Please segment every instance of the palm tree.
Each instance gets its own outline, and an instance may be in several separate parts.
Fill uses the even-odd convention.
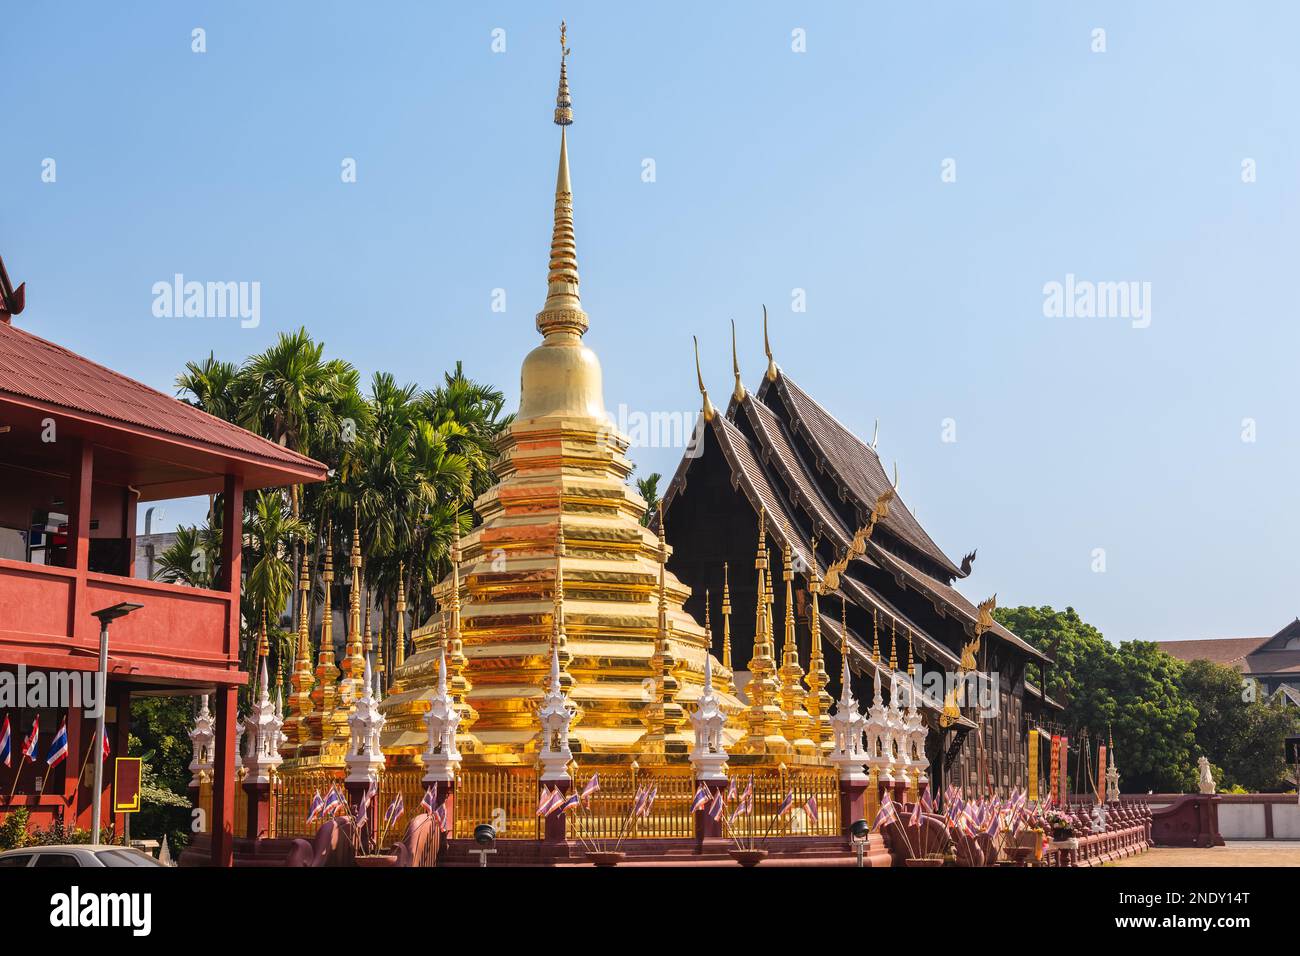
[[[296,541],[305,541],[313,531],[310,522],[295,517],[286,506],[283,496],[276,491],[261,490],[254,494],[244,527],[250,545],[247,560],[248,573],[244,583],[243,594],[247,607],[243,617],[251,629],[265,617],[269,624],[279,629],[279,616],[295,586],[295,576],[290,558]],[[248,639],[245,662],[252,673],[254,641]],[[283,660],[277,651],[277,661]]]
[[[216,417],[234,423],[240,418],[244,396],[244,383],[240,376],[240,368],[234,363],[217,360],[211,352],[208,358],[199,363],[187,362],[185,371],[176,378],[177,391],[187,402]]]
[[[211,588],[215,580],[221,548],[221,526],[203,525],[177,527],[173,543],[158,555],[154,578],[169,583],[177,583],[200,588]]]
[[[648,525],[656,511],[660,501],[660,497],[658,489],[658,484],[662,477],[660,473],[655,472],[642,479],[636,479],[636,489],[646,503],[646,508],[641,519],[641,525]]]

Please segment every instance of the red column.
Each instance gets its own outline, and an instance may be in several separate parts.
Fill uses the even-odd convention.
[[[224,648],[228,656],[237,658],[240,627],[240,604],[242,545],[242,509],[244,482],[241,475],[226,475],[224,480],[221,563],[221,574],[217,589],[227,591],[230,597],[230,607]]]
[[[237,703],[237,688],[233,686],[219,686],[216,691],[214,717],[215,748],[212,790],[212,809],[210,826],[213,866],[233,866],[235,758],[235,726]]]
[[[71,471],[68,503],[68,558],[70,567],[77,572],[69,605],[68,635],[75,638],[79,630],[86,630],[94,623],[93,633],[98,636],[98,623],[85,621],[92,609],[86,607],[86,575],[88,562],[93,476],[93,446],[77,438],[75,442]]]
[[[566,814],[557,810],[544,817],[543,824],[543,842],[555,844],[564,843],[566,839]],[[558,780],[543,782],[539,783],[539,802],[541,791],[550,786],[566,797],[573,785],[572,779],[565,777]]]
[[[866,795],[870,785],[869,776],[864,774],[857,778],[840,778],[839,789],[842,829],[846,836],[851,835],[850,828],[853,823],[866,817]]]
[[[365,823],[360,832],[358,841],[362,853],[368,853],[373,851],[380,816],[379,799],[376,794],[370,801],[365,817]],[[366,793],[373,785],[367,781],[345,781],[345,790],[354,813],[360,805]],[[253,817],[250,809],[250,823]],[[250,791],[250,801],[252,796]]]
[[[106,733],[110,741],[110,756],[105,762],[105,778],[110,788],[112,784],[113,770],[113,762],[117,756],[128,756],[129,746],[130,718],[130,690],[124,686],[117,690],[117,701],[116,722],[112,733]],[[124,833],[125,815],[118,814],[114,816],[116,832]],[[107,819],[112,807],[111,802],[107,802],[103,810],[103,819]],[[105,799],[110,800],[107,793]]]
[[[694,812],[694,830],[698,847],[702,847],[707,840],[722,839],[724,835],[722,821],[713,819],[710,813],[710,805],[720,792],[724,793],[730,784],[727,780],[716,780],[696,781],[697,789],[701,784],[708,790],[710,801],[703,808]]]

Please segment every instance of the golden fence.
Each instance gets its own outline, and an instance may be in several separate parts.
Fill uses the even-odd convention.
[[[753,812],[736,817],[725,828],[726,835],[748,842],[769,837],[812,836],[837,836],[842,834],[838,773],[833,769],[809,768],[782,773],[774,771],[747,771],[736,767],[729,775],[737,793],[736,801],[729,802],[727,811],[729,820],[732,808],[753,781]],[[790,811],[778,816],[778,811],[786,797],[793,792],[793,804]],[[816,820],[808,810],[810,797],[815,799]]]
[[[337,785],[341,791],[344,775],[342,768],[315,768],[311,769],[296,769],[276,775],[272,790],[273,808],[272,817],[273,825],[272,836],[284,838],[313,836],[323,821],[322,817],[308,824],[311,802],[317,792],[324,798],[328,793],[331,786]]]
[[[422,782],[423,769],[419,767],[403,767],[381,771],[377,796],[381,844],[387,846],[405,837],[408,823],[416,814],[425,812],[421,807],[427,785]],[[391,803],[398,794],[402,795],[403,811],[388,829],[384,828],[384,818]]]
[[[453,839],[472,838],[475,827],[486,822],[496,828],[498,839],[538,839],[542,834],[541,820],[536,815],[539,792],[538,773],[534,767],[463,770],[456,782],[453,800]]]
[[[648,838],[689,838],[694,836],[694,817],[690,807],[696,787],[691,767],[668,766],[633,771],[621,768],[578,770],[574,776],[574,786],[580,793],[595,772],[599,775],[599,789],[589,799],[587,806],[568,813],[566,831],[567,838],[595,841]],[[632,817],[632,808],[637,792],[648,786],[654,788],[655,798],[647,816]]]

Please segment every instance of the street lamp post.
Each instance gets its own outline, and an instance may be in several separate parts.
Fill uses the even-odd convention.
[[[92,845],[100,845],[104,759],[104,743],[107,682],[108,632],[110,622],[141,608],[140,604],[124,602],[92,613],[100,622],[100,643],[97,676],[99,701],[95,741],[93,748],[94,755],[92,821]]]

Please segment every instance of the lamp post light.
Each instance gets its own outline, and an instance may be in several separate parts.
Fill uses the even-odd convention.
[[[100,622],[100,641],[97,677],[100,698],[96,723],[96,735],[93,747],[94,759],[92,819],[92,845],[100,845],[104,759],[103,751],[104,743],[107,679],[108,633],[111,622],[141,608],[141,604],[123,602],[92,613]]]

